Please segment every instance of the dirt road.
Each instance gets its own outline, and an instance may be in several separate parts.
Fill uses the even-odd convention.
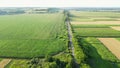
[[[111,51],[119,60],[120,58],[120,41],[116,40],[118,39],[112,38],[97,38]]]
[[[4,68],[11,60],[12,59],[3,59],[0,63],[0,68]]]

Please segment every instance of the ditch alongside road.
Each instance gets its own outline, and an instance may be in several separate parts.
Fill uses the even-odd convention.
[[[72,52],[73,61],[75,65],[75,68],[80,68],[80,67],[75,58],[74,46],[72,40],[72,36],[73,38],[71,27],[69,18],[68,17],[66,21],[68,32],[69,44],[68,42],[69,46],[68,47]]]

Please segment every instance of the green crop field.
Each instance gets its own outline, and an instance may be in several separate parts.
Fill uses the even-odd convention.
[[[83,47],[85,53],[86,53],[88,57],[87,61],[89,65],[90,63],[91,68],[120,68],[120,63],[118,63],[119,61],[105,46],[98,40],[95,38],[85,38],[81,40],[81,44]]]
[[[81,36],[88,36],[86,37],[90,36],[91,38],[91,36],[98,37],[120,37],[120,31],[115,30],[110,28],[76,28],[75,27],[74,32],[80,35]]]
[[[8,15],[0,16],[0,57],[7,57],[24,58],[40,57],[44,57],[46,55],[52,55],[64,50],[65,50],[66,46],[66,40],[65,42],[66,34],[66,30],[64,20],[65,18],[63,14],[61,13],[47,14],[48,13],[44,14],[30,14],[12,15]]]
[[[95,12],[81,11],[73,11],[69,12],[71,13],[71,20],[73,21],[86,22],[100,21],[119,21],[120,17],[120,13],[112,12]]]
[[[76,28],[109,28],[110,27],[110,25],[90,25],[88,24],[87,25],[85,24],[85,25],[83,25],[81,24],[81,25],[74,25],[73,23],[72,27],[76,29]],[[112,26],[112,25],[111,25]]]
[[[82,24],[78,25],[80,24],[76,25],[72,24],[72,27],[75,28],[108,28],[112,26],[120,26],[120,25],[114,25],[116,24],[112,25],[105,25],[103,24],[104,25],[100,24],[96,25],[98,24]]]

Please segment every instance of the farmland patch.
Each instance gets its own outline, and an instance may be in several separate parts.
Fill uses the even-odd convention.
[[[40,57],[44,57],[46,55],[53,55],[62,51],[66,49],[66,41],[65,41],[67,36],[66,33],[67,33],[66,30],[64,21],[65,19],[64,15],[61,13],[56,13],[50,14],[44,13],[46,14],[28,14],[14,15],[10,15],[0,16],[0,57],[5,57],[22,58],[27,58]]]
[[[119,41],[114,38],[99,38],[99,40],[112,52],[119,60],[120,58],[120,41]]]

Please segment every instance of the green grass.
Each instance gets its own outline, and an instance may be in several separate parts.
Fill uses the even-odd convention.
[[[87,62],[90,64],[91,68],[120,68],[119,64],[120,66],[120,64],[118,59],[104,46],[100,41],[95,38],[85,38],[83,39],[82,39],[81,43],[84,49],[84,50],[88,57]]]
[[[59,13],[56,13],[52,14],[30,14],[14,15],[10,15],[0,16],[0,57],[6,57],[23,58],[27,58],[40,57],[44,57],[46,55],[52,55],[64,50],[65,50],[66,46],[66,41],[64,41],[66,37],[66,30],[64,20],[65,18],[63,14]]]
[[[0,61],[2,61],[2,58],[0,58]]]
[[[116,38],[116,39],[120,41],[120,38]]]
[[[74,24],[72,25],[73,28],[107,28],[107,27],[110,27],[110,25],[87,25],[85,24],[85,25],[82,25],[82,24],[81,25],[74,25]],[[112,25],[111,26],[112,26]]]
[[[110,12],[94,12],[80,11],[73,11],[69,12],[71,13],[71,20],[74,21],[84,22],[88,22],[101,21],[118,21],[118,20],[120,17],[120,13]]]
[[[75,28],[108,28],[112,26],[120,26],[120,25],[103,25],[105,24],[101,25],[103,24],[97,24],[99,25],[95,24],[82,24],[78,25],[80,24],[76,25],[72,24],[72,27]]]
[[[101,37],[120,37],[120,31],[115,30],[111,28],[76,28],[75,27],[74,32],[81,36],[85,36],[90,37],[88,36]]]
[[[15,59],[11,61],[5,68],[29,68],[28,64],[27,64],[29,60],[22,60],[24,59],[20,60],[21,59],[17,60]]]

